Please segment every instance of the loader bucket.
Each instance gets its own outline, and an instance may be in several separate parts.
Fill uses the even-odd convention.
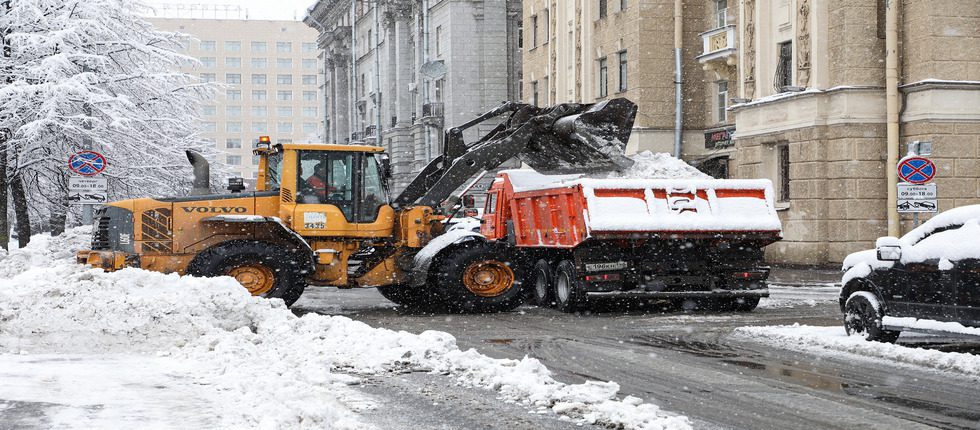
[[[535,118],[548,118],[557,117],[546,133],[536,136],[520,154],[519,158],[535,170],[545,174],[591,173],[626,169],[633,165],[633,160],[623,154],[630,136],[637,109],[635,104],[623,97],[598,103],[589,105],[564,104],[550,109]]]

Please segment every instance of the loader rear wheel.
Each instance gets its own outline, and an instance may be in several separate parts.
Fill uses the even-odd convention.
[[[201,253],[192,261],[187,270],[188,274],[199,276],[230,276],[234,278],[253,295],[268,298],[281,298],[288,307],[296,302],[305,290],[306,282],[299,268],[295,265],[296,259],[283,249],[274,245],[255,241],[240,241],[220,245],[209,249]]]
[[[511,310],[522,304],[525,299],[520,280],[514,272],[521,273],[517,268],[517,262],[509,256],[505,246],[480,242],[452,249],[436,261],[434,287],[444,299],[444,305],[448,310],[471,313],[495,312]]]

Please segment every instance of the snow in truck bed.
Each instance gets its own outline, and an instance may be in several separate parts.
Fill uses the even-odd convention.
[[[594,381],[574,385],[561,383],[537,359],[494,359],[472,350],[459,350],[452,335],[434,330],[415,334],[372,327],[345,317],[307,314],[299,318],[283,306],[282,300],[252,297],[230,277],[202,278],[164,274],[131,268],[111,273],[73,263],[73,251],[87,246],[90,228],[79,228],[58,237],[36,235],[28,246],[0,258],[0,416],[7,402],[37,404],[40,422],[51,428],[307,428],[370,429],[356,411],[382,406],[355,388],[361,374],[394,375],[406,371],[426,371],[446,375],[459,383],[496,391],[495,398],[546,409],[581,423],[592,423],[611,428],[638,429],[690,428],[689,419],[664,413],[658,407],[631,396],[619,396],[617,383]]]
[[[633,156],[634,166],[623,172],[604,173],[595,175],[544,175],[529,169],[505,170],[516,192],[542,190],[582,185],[588,208],[587,218],[589,231],[672,231],[695,232],[730,231],[781,231],[781,225],[775,210],[772,186],[770,180],[728,180],[714,179],[682,161],[667,154],[655,154],[648,151]],[[596,190],[607,189],[645,190],[644,198],[597,196]],[[670,194],[691,194],[703,190],[708,199],[699,198],[685,203],[681,197],[671,199],[655,198],[652,190],[666,191]],[[759,190],[764,192],[765,198],[745,197],[718,197],[714,190]],[[696,210],[677,210],[680,206]]]

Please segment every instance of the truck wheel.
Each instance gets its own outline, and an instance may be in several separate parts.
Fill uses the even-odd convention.
[[[509,257],[514,253],[499,245],[480,242],[453,249],[437,261],[438,267],[435,272],[434,286],[445,299],[445,306],[452,311],[475,313],[495,312],[511,310],[521,305],[525,299],[525,294],[522,290],[520,278],[522,271],[517,268],[518,262]]]
[[[255,241],[245,241],[220,245],[207,250],[196,256],[188,268],[188,274],[199,276],[230,276],[234,278],[253,295],[268,298],[281,298],[288,307],[299,299],[306,287],[305,279],[288,252],[277,246]]]
[[[859,335],[870,341],[878,341],[890,343],[895,342],[900,335],[900,331],[885,330],[882,325],[883,312],[878,299],[873,293],[866,291],[856,291],[850,295],[845,304],[844,311],[844,326],[848,335]]]
[[[578,310],[584,302],[583,292],[573,263],[568,260],[563,260],[558,265],[556,269],[554,299],[557,308],[563,312],[572,313]]]
[[[554,305],[553,292],[554,287],[553,282],[553,274],[551,266],[545,259],[541,259],[535,265],[530,274],[530,279],[531,284],[529,289],[530,297],[532,303],[542,307],[549,307]]]

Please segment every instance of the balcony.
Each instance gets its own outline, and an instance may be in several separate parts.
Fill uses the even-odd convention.
[[[365,137],[364,133],[362,132],[353,132],[350,139],[350,143],[360,143],[364,141]]]
[[[735,32],[737,27],[733,24],[729,24],[703,33],[701,33],[703,44],[703,54],[695,58],[703,64],[706,70],[710,70],[720,68],[715,66],[735,66],[737,62],[736,40],[737,36]]]
[[[421,123],[426,124],[440,126],[442,125],[444,114],[444,103],[440,102],[434,102],[432,103],[426,103],[422,105],[422,112]]]

